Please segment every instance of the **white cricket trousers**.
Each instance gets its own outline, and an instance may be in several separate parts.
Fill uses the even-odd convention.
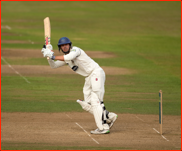
[[[103,99],[105,91],[104,84],[105,86],[105,73],[101,67],[98,67],[100,68],[96,68],[86,79],[85,77],[85,83],[83,89],[85,103],[86,102],[92,105],[91,106],[93,111],[94,118],[97,126],[100,130],[106,129],[110,129],[109,128],[108,124],[102,122],[106,120],[106,115],[104,115],[105,109],[103,108],[105,108],[103,103]]]

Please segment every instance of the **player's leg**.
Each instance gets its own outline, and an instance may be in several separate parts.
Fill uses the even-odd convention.
[[[110,130],[111,129],[118,116],[116,116],[118,115],[112,112],[108,112],[110,111],[104,110],[106,111],[105,116],[106,114],[106,122],[109,126]],[[77,100],[77,103],[79,103],[85,111],[89,112],[89,113],[93,114],[93,110],[90,103],[85,102],[87,101]],[[104,107],[103,105],[102,107]]]
[[[76,102],[80,104],[83,110],[84,110],[92,114],[93,114],[93,111],[91,105],[85,101],[81,100],[77,100]]]
[[[103,124],[102,119],[103,110],[99,100],[97,96],[93,91],[92,93],[91,105],[93,112],[94,117],[97,127],[101,130],[105,129],[104,128]]]
[[[90,113],[94,115],[92,106],[91,105],[91,95],[92,97],[91,93],[92,89],[91,82],[91,77],[87,77],[85,80],[84,89],[83,87],[84,99],[86,101],[78,100],[76,101],[81,105],[84,110],[89,112]],[[109,124],[109,126],[111,129],[110,125],[111,125],[114,125],[110,123],[113,123],[114,115],[117,116],[117,115],[104,109],[105,107],[103,103],[102,102],[101,106],[104,110],[102,112],[102,124],[106,124],[104,122],[106,121],[107,124]],[[102,92],[103,90],[102,94],[97,93],[99,94],[96,95],[101,96],[100,98],[102,98],[98,101],[102,100],[103,102],[104,89],[103,87],[103,89]],[[100,84],[103,85],[104,85],[105,79],[105,74],[102,82],[104,82]],[[101,78],[103,77],[99,78],[99,79],[103,79]]]
[[[89,113],[93,114],[93,112],[91,106],[91,92],[92,90],[90,82],[90,77],[86,77],[88,78],[85,78],[85,83],[83,88],[84,100],[86,101],[78,100],[76,101],[81,105],[84,110],[89,112]]]
[[[91,76],[91,85],[92,89],[91,96],[91,104],[93,111],[94,117],[97,125],[100,130],[103,130],[98,126],[101,125],[102,125],[103,129],[108,129],[109,131],[109,127],[107,123],[106,122],[106,111],[105,107],[103,103],[103,99],[105,90],[104,88],[105,78],[105,74],[103,70],[101,69],[94,71],[92,75]]]

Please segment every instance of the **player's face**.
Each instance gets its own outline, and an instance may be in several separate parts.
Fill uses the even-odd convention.
[[[68,44],[65,44],[61,45],[61,48],[65,53],[69,51],[70,47],[70,45]]]

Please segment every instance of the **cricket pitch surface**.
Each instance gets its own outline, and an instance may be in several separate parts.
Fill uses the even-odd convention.
[[[163,135],[158,134],[159,128],[159,119],[158,115],[151,115],[129,114],[118,114],[118,118],[112,128],[109,134],[97,135],[90,134],[90,131],[96,129],[93,115],[86,112],[76,112],[54,113],[9,113],[1,112],[1,141],[2,147],[8,144],[9,146],[13,145],[17,146],[21,144],[30,144],[35,144],[39,145],[39,148],[47,146],[59,146],[74,147],[74,146],[87,148],[88,147],[96,147],[98,148],[107,147],[115,149],[146,150],[176,150],[181,148],[181,116],[163,116]]]

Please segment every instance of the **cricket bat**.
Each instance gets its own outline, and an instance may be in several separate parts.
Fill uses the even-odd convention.
[[[49,16],[48,18],[47,16],[44,20],[44,31],[45,41],[45,45],[46,45],[50,44],[51,34],[51,29]],[[49,59],[49,57],[46,58]]]

